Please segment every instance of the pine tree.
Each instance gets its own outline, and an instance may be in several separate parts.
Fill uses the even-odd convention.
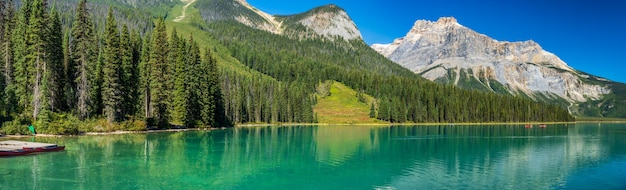
[[[152,46],[152,40],[151,35],[149,32],[144,39],[143,42],[141,54],[141,59],[139,62],[138,70],[139,72],[139,96],[142,101],[140,102],[141,106],[140,106],[144,112],[143,116],[147,119],[152,117],[151,94],[151,86],[150,88],[151,80],[151,72],[150,57]]]
[[[136,71],[135,70],[137,67],[134,60],[133,55],[135,47],[131,39],[131,34],[126,24],[122,25],[122,32],[120,38],[121,69],[121,73],[122,73],[120,77],[122,93],[122,116],[135,114],[135,104],[133,99],[136,99],[137,83],[135,76]]]
[[[176,29],[174,28],[171,35],[170,42],[170,49],[171,49],[169,58],[170,58],[169,62],[174,64],[174,80],[173,103],[173,109],[172,118],[174,122],[183,122],[188,126],[187,103],[186,88],[188,88],[187,80],[186,82],[185,79],[188,73],[187,71],[187,67],[192,68],[194,67],[185,60],[189,55],[188,47],[184,40],[179,39]]]
[[[63,43],[63,55],[64,59],[62,65],[63,63],[63,85],[64,83],[63,90],[64,94],[63,95],[63,101],[65,103],[61,109],[66,112],[69,112],[71,108],[76,108],[76,84],[74,80],[75,78],[76,68],[73,63],[73,60],[70,53],[70,41],[69,43],[70,36],[70,32],[66,31],[64,34],[62,45]]]
[[[104,111],[103,90],[104,86],[104,74],[103,70],[104,62],[104,52],[103,48],[96,48],[98,52],[97,52],[95,60],[90,66],[89,72],[90,78],[89,77],[90,91],[89,98],[91,103],[88,107],[89,113],[95,115],[102,115]]]
[[[15,103],[12,101],[13,97],[11,96],[11,92],[14,87],[12,74],[13,68],[13,53],[11,50],[11,33],[15,26],[14,23],[14,5],[12,0],[6,2],[4,1],[0,2],[0,56],[1,54],[0,63],[0,107],[5,108],[0,111],[0,117],[10,115],[14,111],[14,107]]]
[[[77,6],[76,17],[72,29],[71,28],[73,41],[72,39],[70,46],[70,52],[74,65],[70,66],[76,68],[75,74],[73,73],[75,85],[76,99],[77,97],[76,112],[81,120],[88,117],[91,111],[89,107],[91,103],[91,95],[92,97],[90,79],[94,74],[91,69],[95,68],[94,65],[94,52],[95,36],[93,32],[93,26],[91,23],[91,19],[87,9],[86,0],[81,0]]]
[[[141,82],[140,71],[140,66],[142,47],[143,40],[141,35],[137,31],[133,29],[131,32],[132,59],[131,65],[132,63],[130,74],[131,72],[130,78],[126,82],[129,88],[131,88],[130,95],[129,94],[130,99],[128,103],[130,104],[127,113],[128,114],[135,116],[139,115],[139,111],[141,107],[141,101],[140,92],[141,88],[140,86]]]
[[[105,114],[109,122],[116,122],[121,120],[121,111],[123,104],[122,90],[123,88],[121,78],[123,74],[122,71],[120,55],[120,39],[117,24],[114,17],[112,8],[109,8],[105,30],[104,61],[102,69],[104,75],[103,82],[102,96]]]
[[[187,87],[182,90],[184,90],[183,94],[184,94],[186,100],[185,105],[185,124],[194,128],[197,122],[202,120],[202,111],[201,107],[202,105],[201,101],[206,96],[202,92],[201,85],[202,87],[202,82],[201,75],[203,74],[201,71],[202,62],[200,52],[197,43],[193,41],[191,37],[186,46],[186,52],[188,52],[185,59],[187,64],[183,68],[185,74],[182,76],[183,80]],[[207,126],[207,123],[203,123],[203,125]]]
[[[167,127],[169,124],[169,114],[170,94],[171,94],[168,83],[171,77],[170,70],[170,66],[168,62],[169,50],[169,45],[167,39],[167,33],[163,17],[159,19],[153,32],[152,41],[152,45],[150,57],[150,67],[151,73],[150,77],[151,105],[154,110],[154,118],[160,127]]]
[[[47,33],[46,55],[48,66],[46,69],[46,79],[48,90],[49,99],[48,104],[51,111],[60,111],[62,107],[66,104],[64,95],[65,79],[66,78],[63,63],[64,59],[63,46],[63,34],[58,12],[54,8],[50,15],[50,20]]]
[[[204,121],[206,125],[210,125],[212,127],[225,127],[230,126],[230,121],[227,120],[225,112],[225,107],[223,98],[222,93],[219,75],[217,65],[217,61],[213,56],[210,49],[208,47],[205,51],[203,65],[199,68],[206,68],[206,72],[203,72],[199,75],[209,76],[204,81],[200,81],[200,84],[208,84],[208,93],[206,96],[207,98],[202,101],[202,118],[207,120]],[[201,88],[203,93],[206,89]]]
[[[43,0],[34,0],[31,5],[32,9],[26,30],[26,35],[27,51],[24,64],[25,70],[23,77],[24,83],[26,88],[25,93],[22,97],[24,102],[30,102],[30,105],[26,104],[26,111],[32,111],[32,117],[36,120],[40,112],[48,109],[48,92],[47,79],[49,78],[49,74],[47,73],[46,42],[46,31],[47,27],[46,23],[47,19],[46,5]]]
[[[27,68],[27,60],[26,58],[28,53],[27,49],[27,40],[26,33],[29,22],[31,11],[31,1],[24,1],[17,15],[17,19],[15,24],[15,28],[12,33],[11,37],[11,41],[13,52],[14,61],[13,68],[14,92],[17,103],[15,113],[21,113],[30,104],[28,94],[28,88],[33,86],[28,83],[30,82],[27,77],[29,74]]]

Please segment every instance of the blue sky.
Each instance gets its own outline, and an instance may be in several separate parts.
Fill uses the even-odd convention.
[[[335,4],[345,9],[360,29],[365,40],[368,44],[379,43],[390,43],[396,38],[404,36],[413,25],[416,20],[431,20],[435,21],[441,16],[454,16],[460,24],[500,41],[517,41],[534,40],[546,50],[554,53],[575,69],[616,81],[626,83],[626,1],[620,0],[467,0],[463,1],[443,0],[415,1],[401,0],[305,0],[292,1],[276,0],[247,0],[251,5],[271,14],[278,15],[286,15],[304,12],[318,6],[330,4]]]

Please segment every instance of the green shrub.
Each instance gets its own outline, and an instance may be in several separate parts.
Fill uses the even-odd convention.
[[[28,123],[24,124],[23,122],[18,119],[19,120],[16,120],[5,122],[2,124],[2,128],[0,128],[0,133],[10,135],[23,135],[30,134],[29,130],[28,129]]]
[[[49,112],[41,113],[37,121],[34,125],[38,133],[46,134],[63,135],[75,135],[80,133],[78,125],[79,125],[80,121],[78,118],[70,114]]]
[[[142,120],[132,119],[133,120],[129,120],[119,123],[119,130],[130,131],[143,131],[147,130],[146,126],[147,122]]]

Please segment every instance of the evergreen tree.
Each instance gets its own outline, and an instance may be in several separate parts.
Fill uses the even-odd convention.
[[[225,112],[225,107],[221,88],[220,79],[218,71],[217,62],[213,56],[210,49],[208,47],[205,51],[203,65],[199,68],[206,68],[206,72],[201,72],[200,75],[203,76],[207,76],[206,81],[200,81],[201,85],[205,84],[209,87],[207,91],[201,87],[201,93],[208,92],[208,94],[201,97],[206,97],[201,104],[202,114],[202,118],[205,119],[204,123],[213,127],[226,127],[230,126],[230,121],[228,121]]]
[[[70,109],[76,107],[76,84],[74,80],[77,72],[70,53],[70,43],[69,41],[71,33],[66,31],[64,34],[62,45],[63,43],[63,55],[64,59],[62,65],[63,63],[63,85],[64,83],[63,90],[64,94],[63,95],[63,99],[65,103],[61,109],[64,111],[70,111]]]
[[[30,102],[30,105],[26,103],[26,111],[32,111],[32,117],[36,120],[40,112],[48,109],[48,91],[47,80],[50,74],[47,74],[46,41],[46,31],[47,27],[46,23],[47,19],[46,5],[43,0],[33,0],[31,6],[32,10],[29,16],[28,25],[26,29],[26,41],[27,45],[25,61],[23,66],[25,71],[22,79],[26,89],[21,101]]]
[[[139,72],[141,58],[142,46],[143,41],[141,35],[136,30],[132,30],[131,34],[132,58],[131,66],[130,71],[131,75],[126,82],[128,86],[128,88],[132,89],[129,94],[129,105],[128,109],[129,109],[126,113],[134,116],[139,115],[139,111],[141,107],[140,86],[141,82],[140,71]]]
[[[5,108],[2,110],[0,110],[0,117],[9,115],[14,112],[14,106],[16,103],[13,99],[11,89],[14,89],[15,85],[13,83],[13,53],[11,47],[12,47],[11,40],[11,33],[15,26],[14,15],[14,4],[12,0],[0,2],[0,56],[1,54],[0,63],[0,107]]]
[[[150,33],[146,35],[143,41],[142,49],[141,54],[141,59],[139,63],[139,94],[142,100],[141,105],[142,110],[144,111],[143,115],[145,119],[152,118],[151,93],[151,86],[150,88],[151,80],[151,71],[150,58],[152,46],[152,39]]]
[[[193,68],[186,60],[189,55],[189,49],[187,45],[183,39],[179,39],[176,29],[174,28],[171,35],[170,42],[170,49],[171,49],[169,58],[170,58],[169,62],[174,64],[174,80],[173,103],[173,109],[172,118],[174,122],[184,122],[186,126],[190,122],[187,120],[194,120],[187,117],[187,103],[186,88],[190,88],[188,83],[185,79],[189,73],[186,71],[188,67]]]
[[[90,110],[91,98],[92,95],[90,78],[94,78],[94,73],[92,69],[97,68],[94,63],[94,52],[95,36],[93,31],[93,27],[90,16],[87,9],[86,0],[81,0],[77,6],[76,15],[73,26],[71,30],[73,39],[70,44],[70,54],[72,58],[72,63],[75,64],[69,67],[76,67],[75,73],[73,73],[75,85],[76,99],[77,97],[76,112],[79,118],[83,119],[87,118],[92,110]]]
[[[13,52],[13,57],[15,58],[13,66],[13,79],[15,84],[14,93],[18,104],[16,104],[16,113],[22,112],[30,105],[29,96],[29,87],[33,86],[28,79],[29,74],[27,62],[27,57],[28,53],[27,48],[27,25],[28,27],[31,11],[31,1],[24,1],[17,15],[17,19],[13,33],[11,36],[11,41]]]
[[[133,56],[135,49],[135,47],[131,38],[131,34],[126,24],[123,24],[120,39],[121,68],[121,74],[120,79],[122,86],[121,85],[122,99],[122,116],[135,114],[135,101],[132,99],[136,99],[137,83],[136,75],[136,71],[137,66]]]
[[[90,105],[88,106],[89,114],[97,116],[104,114],[104,102],[103,98],[104,78],[103,65],[104,67],[104,56],[105,56],[103,48],[94,48],[98,51],[95,56],[95,60],[91,64],[89,70],[89,75],[92,76],[88,79],[90,86],[89,95]]]
[[[204,74],[201,69],[202,63],[200,52],[197,44],[191,37],[185,48],[187,53],[185,59],[186,63],[182,69],[184,73],[182,77],[186,87],[183,90],[185,101],[184,105],[185,109],[185,115],[184,120],[187,125],[193,127],[202,120],[202,111],[201,107],[202,105],[201,101],[206,96],[202,92],[201,88],[202,84],[201,75]],[[204,126],[208,125],[207,123],[203,123]]]
[[[151,107],[154,109],[153,114],[154,119],[160,127],[167,127],[169,124],[169,112],[170,96],[171,92],[169,86],[171,75],[170,66],[168,62],[169,50],[169,45],[167,39],[167,33],[163,17],[158,19],[158,20],[152,36],[152,45],[149,63],[150,63],[150,75]]]
[[[65,83],[65,71],[63,63],[65,59],[63,51],[63,36],[62,28],[58,12],[54,8],[50,15],[50,19],[47,34],[46,54],[48,67],[46,69],[46,80],[48,89],[47,93],[49,96],[49,100],[48,104],[51,111],[60,111],[65,104],[65,89],[64,91]]]
[[[105,114],[109,122],[116,122],[121,120],[121,110],[123,105],[122,88],[124,88],[121,84],[121,78],[123,74],[122,72],[120,54],[120,39],[117,24],[114,17],[112,8],[109,8],[105,30],[104,61],[102,67],[102,71],[104,75],[102,89],[102,96]]]

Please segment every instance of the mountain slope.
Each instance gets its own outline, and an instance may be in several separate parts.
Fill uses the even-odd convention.
[[[285,23],[286,35],[298,38],[321,36],[332,40],[335,38],[341,38],[344,40],[361,40],[362,38],[361,34],[356,25],[349,16],[346,11],[335,5],[331,4],[310,10],[304,13],[277,17]]]
[[[301,38],[322,37],[333,40],[338,37],[345,40],[362,39],[361,35],[355,24],[344,10],[335,5],[322,6],[300,14],[280,16],[271,15],[250,5],[244,0],[209,0],[205,1],[199,1],[196,6],[201,12],[202,17],[208,22],[225,21],[236,21],[250,27],[276,34],[289,36],[295,38]]]
[[[560,101],[562,105],[567,106],[581,102],[600,100],[606,96],[613,93],[611,82],[605,79],[580,72],[572,68],[555,55],[542,49],[537,43],[531,40],[522,42],[505,42],[495,40],[461,25],[454,18],[444,17],[435,22],[418,20],[405,37],[397,39],[392,44],[373,44],[372,48],[393,61],[430,80],[448,84],[452,84],[468,88],[501,93],[526,96],[538,101],[554,102],[554,100]]]
[[[224,101],[224,109],[228,118],[235,123],[262,122],[311,122],[313,118],[313,106],[317,101],[313,95],[317,86],[322,81],[332,80],[342,83],[361,94],[370,94],[378,105],[366,105],[370,107],[379,108],[374,116],[381,120],[393,122],[513,122],[536,121],[571,121],[572,117],[565,110],[555,106],[533,102],[526,99],[465,90],[428,81],[379,54],[363,42],[354,23],[343,9],[332,5],[316,8],[305,13],[287,16],[267,16],[260,10],[236,0],[203,0],[189,4],[182,2],[175,3],[164,16],[171,36],[174,29],[185,38],[197,39],[199,45],[214,53],[218,64]],[[266,23],[272,26],[280,26],[282,32],[272,32],[260,26]],[[116,13],[124,16],[125,12],[114,8]],[[253,21],[250,23],[243,22],[238,17]],[[179,20],[173,21],[184,13],[185,17]],[[103,15],[93,15],[101,19]]]
[[[233,18],[241,13],[229,13],[231,19],[208,20],[206,29],[230,51],[231,55],[250,68],[289,84],[303,84],[304,88],[299,90],[312,94],[320,81],[334,80],[340,82],[353,89],[373,96],[383,109],[376,117],[384,121],[399,122],[498,122],[545,121],[551,120],[568,121],[572,119],[566,111],[556,106],[536,103],[526,99],[458,89],[454,87],[430,82],[382,56],[365,44],[361,37],[348,40],[343,36],[321,34],[299,22],[311,18],[324,18],[325,13],[340,13],[343,9],[330,5],[311,10],[305,13],[287,16],[278,16],[278,21],[282,21],[283,33],[278,34],[243,23]],[[352,22],[347,15],[340,24],[334,24],[332,19],[317,19],[329,23],[323,26],[342,26]],[[196,7],[201,10],[205,3],[213,1],[203,1]],[[242,5],[234,0],[229,5],[236,7]],[[249,13],[255,13],[253,8],[248,8]],[[344,27],[335,27],[342,30],[349,30]],[[480,106],[476,106],[476,102],[481,102]],[[259,15],[250,17],[263,18]]]

